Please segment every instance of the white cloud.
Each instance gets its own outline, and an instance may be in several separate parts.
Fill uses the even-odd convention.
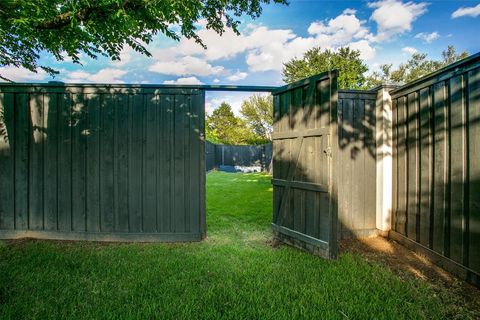
[[[358,19],[354,14],[354,10],[345,10],[342,14],[326,22],[318,21],[311,23],[308,29],[309,37],[301,37],[296,35],[290,30],[285,30],[281,33],[272,34],[270,30],[264,27],[258,28],[254,31],[250,37],[253,40],[258,38],[263,40],[258,43],[258,47],[248,51],[246,62],[249,66],[251,71],[262,71],[275,70],[280,71],[284,63],[293,58],[303,55],[304,52],[315,46],[319,46],[325,49],[336,49],[339,47],[349,45],[361,51],[362,58],[369,59],[374,57],[375,51],[368,40],[371,36],[364,24],[365,22]],[[257,34],[263,34],[262,38]]]
[[[297,55],[301,54],[313,46],[313,38],[307,38],[297,37],[291,30],[277,29],[273,30],[265,27],[257,27],[248,37],[252,46],[246,55],[246,63],[248,64],[250,71],[258,71],[281,70],[282,66],[282,62],[285,62]]]
[[[418,50],[412,47],[404,47],[403,49],[402,47],[402,52],[406,53],[411,55],[417,53],[418,51]]]
[[[462,7],[453,12],[451,16],[453,18],[457,18],[465,16],[475,17],[480,16],[480,4],[476,5],[478,6],[472,7]]]
[[[120,53],[120,60],[114,61],[111,62],[112,66],[119,67],[124,66],[130,63],[132,59],[132,55],[134,52],[134,50],[129,46],[125,47],[124,47]]]
[[[439,38],[440,36],[438,32],[436,30],[435,32],[427,33],[422,32],[415,35],[415,38],[420,39],[426,42],[426,43],[430,43]]]
[[[157,61],[150,69],[152,71],[181,76],[191,75],[204,76],[211,75],[228,74],[228,70],[221,69],[213,66],[210,61],[216,61],[230,59],[240,54],[245,54],[245,60],[251,72],[280,71],[284,62],[301,55],[316,45],[323,48],[336,49],[342,46],[352,45],[359,49],[366,60],[374,57],[375,51],[369,40],[372,36],[364,22],[355,16],[356,12],[354,9],[346,9],[339,16],[325,21],[317,21],[310,24],[307,36],[303,37],[296,34],[290,29],[274,29],[249,23],[239,36],[229,29],[221,36],[211,30],[207,30],[201,23],[198,33],[208,48],[204,49],[191,39],[182,38],[177,46],[168,48],[154,49],[152,53]]]
[[[350,48],[356,50],[360,51],[360,58],[366,60],[370,60],[374,58],[376,54],[376,50],[370,44],[367,40],[361,40],[359,41],[353,42],[349,44]]]
[[[362,26],[365,22],[360,20],[352,13],[344,13],[334,18],[329,20],[326,25],[322,22],[314,22],[309,26],[308,31],[311,35],[316,35],[318,39],[328,43],[330,45],[334,45],[339,43],[343,43],[354,38],[359,38],[363,37],[368,33],[366,28]]]
[[[237,71],[237,72],[227,77],[227,79],[234,82],[245,79],[248,75],[248,73],[244,72]]]
[[[127,71],[121,69],[111,68],[105,68],[95,73],[91,73],[79,70],[77,71],[67,72],[65,77],[62,81],[73,83],[83,83],[87,82],[104,83],[124,83],[124,81],[120,78],[127,74]]]
[[[231,58],[244,51],[249,47],[248,39],[242,35],[238,35],[230,29],[227,28],[221,36],[211,29],[202,28],[197,33],[207,47],[207,49],[202,48],[201,46],[192,39],[182,38],[179,44],[175,49],[175,53],[183,55],[199,55],[208,61],[213,61],[221,59]]]
[[[213,66],[205,61],[199,58],[191,56],[185,56],[180,58],[175,61],[158,61],[154,64],[149,67],[148,70],[154,72],[162,74],[182,76],[187,75],[194,75],[201,76],[216,75],[221,73],[224,71],[224,67],[220,66]]]
[[[368,6],[375,9],[370,18],[377,23],[377,35],[372,40],[380,41],[389,40],[397,34],[403,33],[412,30],[412,24],[416,19],[427,11],[428,3],[422,2],[418,3],[410,2],[404,2],[396,0],[383,0],[369,3]]]
[[[5,67],[0,67],[0,75],[3,77],[16,82],[40,81],[47,79],[48,75],[46,72],[41,69],[38,70],[37,73],[32,72],[27,69],[21,67],[19,68],[12,66],[7,66]],[[1,78],[0,81],[4,81]]]
[[[219,83],[221,81],[217,78],[216,78],[212,81],[215,83]]]
[[[207,92],[206,97],[206,112],[210,113],[219,106],[222,102],[226,102],[231,106],[233,111],[235,115],[240,116],[240,111],[242,103],[244,100],[249,98],[253,93],[249,92]]]
[[[167,80],[162,83],[164,84],[184,84],[199,85],[204,83],[199,80],[199,79],[193,76],[191,77],[187,77],[179,78],[175,80]]]
[[[346,15],[350,14],[352,15],[356,14],[357,11],[355,9],[351,8],[348,8],[344,10],[343,13],[344,14],[348,14]]]

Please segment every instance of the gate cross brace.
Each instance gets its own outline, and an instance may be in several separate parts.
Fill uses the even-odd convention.
[[[276,215],[275,224],[276,224],[281,226],[285,217],[286,212],[285,208],[287,200],[289,196],[291,188],[291,183],[295,174],[299,159],[304,138],[303,136],[295,139],[296,140],[294,152],[292,153],[294,156],[294,161],[290,163],[286,180],[287,184],[285,187],[282,197],[281,203],[279,207],[279,210]]]

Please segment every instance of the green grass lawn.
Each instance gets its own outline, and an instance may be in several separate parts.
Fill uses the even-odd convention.
[[[270,176],[259,174],[234,174],[214,172],[207,175],[207,206],[208,238],[203,242],[176,244],[114,244],[32,241],[13,244],[0,243],[0,319],[40,318],[84,318],[243,319],[438,319],[446,317],[446,308],[438,297],[422,282],[413,280],[401,280],[388,269],[351,253],[342,253],[337,261],[327,261],[296,249],[285,246],[274,248],[270,246],[271,194]]]

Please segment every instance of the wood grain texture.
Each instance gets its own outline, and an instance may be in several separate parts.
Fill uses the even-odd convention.
[[[0,115],[4,116],[0,120],[0,195],[3,195],[0,204],[0,229],[14,229],[15,217],[14,213],[15,209],[15,192],[14,188],[15,170],[15,128],[14,121],[15,117],[14,112],[15,108],[14,99],[14,94],[10,93],[0,93]]]
[[[479,246],[479,210],[478,199],[480,174],[479,167],[480,154],[479,150],[480,96],[480,55],[475,55],[469,58],[406,86],[395,90],[392,95],[395,108],[394,128],[396,127],[394,162],[396,166],[394,181],[397,196],[394,201],[395,219],[394,231],[407,236],[412,242],[431,250],[441,257],[457,264],[459,274],[462,268],[480,273]],[[404,198],[404,188],[407,196],[408,205],[407,234],[403,233],[402,219]],[[408,128],[407,149],[408,165],[404,167],[403,144],[405,120]],[[403,117],[404,100],[408,100],[408,119]],[[415,237],[411,236],[414,230],[411,219],[416,219]],[[402,187],[407,176],[407,188]],[[418,198],[417,205],[412,198]],[[411,106],[417,104],[418,110]]]
[[[336,254],[337,241],[336,237],[337,215],[332,213],[336,208],[337,198],[332,199],[332,168],[332,149],[337,148],[336,140],[330,142],[333,126],[330,120],[337,121],[335,115],[334,120],[330,112],[337,113],[336,92],[335,77],[320,75],[284,88],[275,92],[274,101],[273,168],[274,203],[273,224],[274,231],[281,240],[294,243],[300,247],[312,250],[327,258],[334,258]],[[314,250],[315,246],[323,250]]]
[[[68,239],[146,241],[170,241],[197,240],[206,236],[205,207],[204,112],[204,93],[197,90],[186,91],[182,89],[149,90],[125,89],[115,91],[95,86],[80,90],[40,87],[36,91],[20,87],[18,93],[10,86],[5,90],[0,84],[0,105],[5,121],[0,144],[0,237],[17,237],[29,235],[42,238]]]

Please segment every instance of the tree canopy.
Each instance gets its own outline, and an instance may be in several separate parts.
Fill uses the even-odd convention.
[[[47,52],[58,60],[62,60],[69,56],[73,62],[80,63],[80,54],[84,53],[93,58],[102,55],[118,61],[122,49],[127,45],[144,54],[149,55],[146,45],[152,41],[155,35],[160,33],[177,41],[183,36],[189,39],[194,39],[199,45],[203,45],[202,39],[198,36],[196,22],[203,18],[206,23],[206,28],[222,34],[227,27],[238,33],[239,19],[244,14],[256,19],[262,13],[262,5],[272,2],[286,4],[286,0],[94,0],[34,0],[0,0],[0,66],[8,66],[23,67],[34,72],[40,68],[53,75],[56,71],[50,67],[38,65],[38,61],[42,52]]]
[[[441,60],[435,60],[429,59],[427,54],[418,52],[413,54],[407,62],[401,64],[395,69],[393,69],[393,64],[386,64],[380,65],[380,70],[368,74],[369,68],[360,57],[360,52],[347,47],[339,48],[337,52],[328,49],[323,50],[319,47],[311,49],[304,54],[302,58],[295,58],[284,64],[283,73],[283,78],[285,82],[289,83],[323,72],[336,69],[340,71],[338,79],[339,89],[369,89],[382,84],[404,84],[415,80],[457,61],[468,57],[468,52],[457,53],[455,47],[451,45],[441,53]]]
[[[468,52],[465,51],[457,54],[456,49],[450,45],[447,49],[442,52],[442,60],[434,60],[428,59],[428,55],[424,53],[414,53],[410,59],[405,63],[400,64],[397,69],[392,70],[392,64],[384,64],[380,66],[380,72],[374,72],[368,77],[366,82],[368,87],[373,87],[377,85],[385,83],[392,84],[404,84],[410,82],[442,68],[457,61],[468,57]]]
[[[360,57],[360,52],[357,50],[353,50],[348,47],[339,48],[337,52],[328,49],[322,50],[319,46],[306,51],[302,58],[295,58],[284,64],[283,73],[283,80],[287,83],[291,83],[304,78],[327,71],[338,69],[339,71],[338,84],[340,89],[359,89],[363,88],[366,79],[364,75],[368,70],[368,67]]]
[[[248,126],[246,121],[234,114],[230,105],[224,102],[222,102],[219,107],[214,110],[211,114],[206,116],[206,139],[212,143],[232,145],[255,145],[269,142],[268,141],[254,132],[251,127]]]
[[[271,140],[271,136],[273,129],[273,97],[270,95],[261,95],[257,94],[252,96],[248,99],[243,101],[240,112],[244,119],[248,127],[258,136],[263,139],[267,141]]]

